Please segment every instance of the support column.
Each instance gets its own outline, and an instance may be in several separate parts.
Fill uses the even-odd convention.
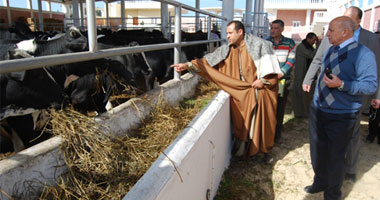
[[[226,28],[228,23],[233,20],[234,10],[234,0],[223,0],[222,7],[222,16],[223,16],[227,18],[227,21],[222,20],[221,33],[221,38],[223,39],[227,39],[227,37]]]
[[[195,15],[195,31],[196,31],[200,30],[199,15],[198,11]],[[200,0],[196,0],[196,8],[199,9],[200,9]]]
[[[106,13],[106,26],[109,27],[110,27],[109,14],[109,6],[108,1],[105,0],[104,3],[105,1]]]
[[[27,8],[30,9],[30,16],[33,20],[34,17],[32,4],[32,0],[28,0],[27,3]]]
[[[80,0],[80,5],[79,3],[80,7],[80,24],[82,30],[84,26],[84,15],[83,4],[83,0]]]
[[[245,22],[245,29],[247,33],[250,33],[252,30],[252,18],[253,20],[252,13],[252,0],[246,0],[246,5]]]
[[[174,43],[178,44],[181,43],[181,6],[176,6],[175,9],[175,28]],[[181,49],[181,47],[179,46],[174,48],[174,64],[176,64],[180,63]],[[174,71],[174,79],[178,79],[180,78],[180,74],[179,73]]]
[[[51,2],[49,1],[46,2],[45,0],[47,11],[49,11],[49,16],[50,20],[52,17],[51,4]]]
[[[164,36],[164,37],[168,39],[168,26],[167,28],[168,22],[168,4],[164,3],[161,3],[161,30]]]
[[[87,18],[88,39],[89,47],[89,51],[93,52],[96,51],[97,51],[97,32],[95,20],[96,20],[95,11],[95,5],[94,0],[86,0]]]
[[[264,14],[264,0],[259,0],[260,4],[259,2],[259,14],[260,12],[259,24],[260,28],[262,28],[264,24],[263,22],[264,22],[263,18]]]
[[[38,0],[38,5],[39,21],[39,31],[44,31],[43,15],[42,8],[42,1],[40,0]]]
[[[125,16],[125,0],[121,0],[121,20],[122,18],[121,24],[121,28],[124,29],[125,29],[126,25]]]
[[[75,27],[79,27],[80,25],[79,16],[78,1],[79,0],[72,0],[73,11],[72,15],[73,21]]]
[[[9,0],[4,0],[4,4],[6,4],[7,8],[7,12],[8,22],[9,26],[12,22],[10,9]]]

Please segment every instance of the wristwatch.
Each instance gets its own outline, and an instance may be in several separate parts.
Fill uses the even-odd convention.
[[[337,89],[340,91],[342,91],[344,86],[344,81],[342,79],[341,84]]]

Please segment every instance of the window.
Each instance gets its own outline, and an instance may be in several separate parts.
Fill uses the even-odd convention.
[[[293,27],[300,27],[301,23],[300,21],[292,21]]]
[[[133,17],[133,25],[138,25],[138,17]]]

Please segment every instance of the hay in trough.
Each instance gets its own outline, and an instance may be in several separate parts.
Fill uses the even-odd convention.
[[[155,109],[145,121],[142,126],[133,132],[132,136],[121,138],[112,136],[107,128],[96,124],[94,120],[75,111],[71,110],[51,111],[52,118],[51,122],[52,128],[51,132],[64,138],[64,142],[61,148],[61,152],[68,168],[68,172],[58,180],[56,187],[46,187],[40,197],[40,199],[122,199],[133,186],[141,177],[169,144],[180,134],[185,127],[195,116],[211,99],[216,93],[218,89],[213,83],[203,82],[196,88],[196,93],[191,99],[187,99],[181,102],[179,106],[174,107],[170,107],[162,101],[157,105]]]

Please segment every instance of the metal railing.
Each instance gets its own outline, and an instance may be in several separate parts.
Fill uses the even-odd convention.
[[[161,0],[154,0],[160,2],[170,4],[176,7],[175,18],[175,42],[171,43],[139,46],[135,47],[126,47],[103,50],[97,50],[97,46],[95,18],[94,0],[87,0],[86,3],[88,26],[88,33],[89,51],[85,52],[70,53],[66,54],[44,56],[38,57],[13,60],[0,61],[0,74],[24,70],[39,68],[46,66],[52,66],[61,64],[65,64],[108,57],[133,53],[158,50],[171,48],[175,48],[174,55],[174,63],[180,63],[181,46],[186,46],[223,41],[222,39],[218,40],[210,40],[210,32],[208,35],[208,41],[181,42],[181,8],[183,8],[224,20],[226,20],[226,18],[179,3],[175,1]],[[175,78],[179,79],[179,74],[175,72]],[[211,21],[208,19],[208,27],[212,27],[210,25]]]

